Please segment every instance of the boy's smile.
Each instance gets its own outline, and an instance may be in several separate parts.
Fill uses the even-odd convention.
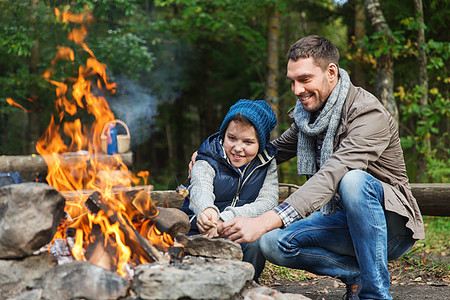
[[[229,124],[227,129],[225,133],[223,146],[226,154],[232,165],[238,168],[243,166],[247,164],[253,160],[256,156],[258,152],[259,148],[259,143],[256,131],[254,127],[255,126],[243,124],[241,122],[237,122],[233,120]]]

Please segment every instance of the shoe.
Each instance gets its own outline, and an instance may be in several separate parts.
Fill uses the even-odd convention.
[[[358,295],[362,287],[361,282],[359,281],[355,283],[355,284],[346,286],[346,292],[343,296],[343,300],[358,300],[360,299]]]

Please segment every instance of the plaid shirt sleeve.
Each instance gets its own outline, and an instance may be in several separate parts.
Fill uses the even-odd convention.
[[[298,213],[292,206],[285,202],[282,202],[282,203],[275,207],[274,210],[282,220],[284,227],[288,226],[294,222],[301,219],[302,218]]]

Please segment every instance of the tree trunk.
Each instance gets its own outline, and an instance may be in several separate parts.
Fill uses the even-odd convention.
[[[5,109],[7,104],[5,102],[1,102],[0,105],[0,153],[2,154],[6,153],[7,138],[8,114],[4,111],[7,109]]]
[[[362,39],[366,33],[365,26],[365,22],[366,18],[364,10],[364,5],[363,0],[355,0],[355,30],[354,28],[355,34],[355,38],[358,40],[362,40]]]
[[[354,17],[355,15],[354,24],[354,36],[356,44],[355,43],[356,48],[358,46],[358,42],[362,41],[366,33],[365,27],[365,23],[366,17],[364,9],[364,4],[363,0],[355,0],[355,6]],[[364,70],[365,66],[362,57],[358,55],[352,69],[352,82],[357,86],[366,87],[368,84],[365,76],[366,72]]]
[[[418,55],[417,59],[418,67],[418,85],[424,88],[424,92],[420,101],[421,108],[422,107],[426,106],[428,103],[428,89],[427,66],[427,57],[426,52],[424,48],[425,44],[425,35],[423,23],[424,23],[423,12],[422,0],[414,0],[414,7],[417,19],[420,25],[417,33],[417,37]],[[421,181],[420,180],[421,175],[426,174],[427,170],[427,163],[428,159],[422,159],[418,161],[417,181]],[[426,135],[424,138],[427,146],[425,156],[428,157],[431,155],[431,145],[430,136]],[[421,118],[426,122],[426,115]]]
[[[271,106],[275,113],[278,119],[279,116],[278,109],[278,63],[279,25],[279,12],[277,9],[271,8],[269,13],[268,26],[267,49],[267,61],[266,68],[267,66],[266,77],[266,99]],[[277,127],[272,131],[271,138],[272,139],[279,136],[278,127]]]
[[[394,93],[394,59],[392,54],[390,51],[389,53],[380,55],[377,59],[377,66],[375,82],[375,88],[377,96],[378,96],[383,104],[395,119],[398,125],[399,119],[399,115],[397,106],[395,102]],[[378,0],[365,0],[365,5],[370,22],[375,32],[382,33],[387,40],[391,40],[391,31],[381,9],[380,4]]]
[[[30,113],[28,115],[29,119],[29,123],[28,140],[30,142],[28,152],[31,153],[37,153],[36,148],[36,143],[39,138],[40,134],[40,120],[38,92],[38,88],[36,84],[31,87],[31,95],[30,99],[32,100],[31,105]],[[38,74],[39,52],[39,39],[37,38],[31,50],[30,57],[30,74]],[[36,32],[39,32],[36,22],[37,17],[36,12],[39,11],[39,0],[32,0],[31,3],[32,12],[31,13],[31,25],[32,23],[36,30]]]
[[[425,87],[426,91],[423,95],[421,101],[421,105],[425,105],[428,104],[428,89],[427,66],[427,57],[425,49],[424,50],[425,45],[425,41],[424,22],[423,13],[422,0],[414,0],[414,5],[415,11],[417,18],[417,20],[420,24],[419,29],[417,33],[418,55],[418,85]]]

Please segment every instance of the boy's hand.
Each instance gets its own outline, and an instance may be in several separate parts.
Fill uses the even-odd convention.
[[[210,229],[204,233],[202,235],[209,238],[214,238],[219,236],[217,232],[217,228],[212,228]]]
[[[197,218],[197,225],[202,235],[206,235],[206,233],[212,229],[216,229],[218,224],[219,219],[218,212],[213,208],[206,208]],[[217,230],[215,232],[217,235]]]

